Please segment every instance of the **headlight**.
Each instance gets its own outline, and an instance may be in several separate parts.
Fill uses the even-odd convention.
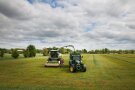
[[[77,60],[76,63],[79,64],[80,64],[80,61]]]

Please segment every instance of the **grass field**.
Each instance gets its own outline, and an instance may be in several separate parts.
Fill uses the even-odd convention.
[[[135,90],[135,55],[113,54],[106,55],[102,55],[96,54],[97,55],[88,54],[84,54],[83,57],[83,61],[87,66],[87,70],[84,74],[84,72],[70,73],[68,69],[68,55],[63,55],[63,57],[65,61],[65,66],[62,68],[46,68],[45,69],[44,64],[48,57],[44,57],[41,55],[36,56],[38,57],[32,58],[25,58],[21,57],[17,59],[12,59],[8,54],[4,59],[0,58],[0,90],[51,90]]]

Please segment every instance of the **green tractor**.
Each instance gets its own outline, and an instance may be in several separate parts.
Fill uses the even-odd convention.
[[[79,71],[86,72],[86,65],[82,62],[82,58],[81,54],[77,53],[73,52],[75,53],[72,53],[70,54],[69,67],[70,72],[74,72]]]
[[[69,45],[64,47],[70,47],[74,48],[74,52],[70,53],[69,67],[70,72],[72,72],[72,73],[77,71],[86,72],[86,66],[82,61],[82,57],[80,53],[75,52],[75,49],[73,45]]]
[[[45,67],[57,67],[62,66],[63,62],[64,64],[64,59],[63,61],[62,56],[60,52],[58,51],[60,50],[51,50],[49,53],[50,55],[46,63],[45,62]]]

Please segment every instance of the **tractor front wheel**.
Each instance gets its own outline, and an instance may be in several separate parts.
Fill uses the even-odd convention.
[[[72,66],[69,67],[70,72],[73,72],[71,73],[75,72],[75,68]]]

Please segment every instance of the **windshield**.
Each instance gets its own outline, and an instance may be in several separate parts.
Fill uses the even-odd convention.
[[[50,55],[51,55],[52,58],[58,58],[58,52],[56,51],[51,51]]]
[[[81,59],[80,56],[73,56],[73,60],[80,60]]]

